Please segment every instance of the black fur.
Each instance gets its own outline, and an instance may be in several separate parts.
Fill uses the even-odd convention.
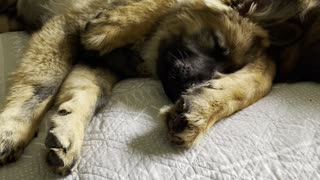
[[[198,84],[213,78],[216,72],[224,72],[228,69],[227,65],[228,59],[228,50],[220,46],[214,34],[206,31],[203,31],[193,35],[182,37],[178,37],[175,39],[171,39],[170,42],[162,42],[159,52],[160,54],[157,67],[158,67],[158,75],[163,85],[165,92],[170,99],[174,102],[190,87],[196,84]],[[203,44],[204,39],[208,41],[212,40],[212,47],[205,47]]]
[[[84,50],[81,55],[80,58],[82,61],[79,63],[83,63],[93,68],[106,68],[116,74],[120,79],[124,79],[130,77],[134,77],[138,74],[136,69],[138,64],[139,64],[143,61],[142,60],[139,55],[135,52],[126,47],[116,49],[108,54],[101,56],[97,52]]]
[[[68,149],[64,147],[63,146],[59,140],[53,133],[49,132],[45,141],[45,143],[46,147],[51,148],[61,148]],[[66,149],[65,151],[67,151]]]
[[[47,156],[47,163],[52,166],[55,167],[60,167],[64,166],[64,163],[62,159],[52,150],[50,150]]]

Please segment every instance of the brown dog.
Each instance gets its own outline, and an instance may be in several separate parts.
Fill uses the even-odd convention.
[[[238,70],[227,74],[216,70],[213,74],[212,78],[188,88],[172,107],[165,108],[164,111],[172,143],[190,148],[215,122],[244,108],[264,97],[270,91],[276,72],[276,64],[278,64],[279,79],[295,79],[299,77],[305,80],[319,80],[319,60],[320,32],[318,5],[318,0],[280,0],[270,5],[263,0],[249,1],[209,0],[192,0],[188,1],[174,0],[111,0],[107,1],[97,0],[38,1],[38,12],[45,13],[44,19],[32,19],[40,15],[19,13],[19,8],[28,6],[19,6],[19,3],[27,3],[33,0],[20,0],[18,4],[18,14],[25,24],[29,23],[40,30],[33,34],[22,60],[13,77],[13,81],[3,110],[0,115],[0,162],[7,163],[17,159],[34,136],[42,115],[54,100],[56,112],[51,118],[52,125],[45,143],[49,150],[48,161],[57,173],[68,174],[78,165],[85,128],[106,97],[110,96],[113,85],[119,80],[118,75],[124,72],[114,73],[117,57],[112,50],[125,47],[141,58],[132,64],[134,71],[128,76],[148,76],[159,77],[158,67],[171,56],[160,55],[174,53],[183,43],[198,44],[195,50],[205,50],[216,52],[216,44],[227,52],[222,63]],[[94,66],[87,65],[91,59],[85,58],[81,64],[73,65],[78,58],[80,41],[86,50],[95,51],[106,57],[110,67]],[[285,32],[294,32],[294,36],[283,38]],[[198,57],[202,54],[194,51],[192,57]],[[129,57],[122,69],[128,69]],[[177,37],[183,39],[178,44],[174,41]],[[308,73],[303,72],[308,69]]]

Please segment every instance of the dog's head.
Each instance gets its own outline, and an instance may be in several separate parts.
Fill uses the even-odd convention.
[[[210,6],[204,3],[198,4],[188,4],[180,7],[162,20],[159,25],[155,33],[146,45],[146,53],[144,57],[148,62],[152,62],[151,58],[158,61],[151,63],[149,67],[153,73],[158,75],[163,84],[164,89],[169,98],[174,101],[187,89],[191,86],[213,78],[216,74],[229,73],[241,67],[259,57],[269,45],[268,36],[264,30],[248,20],[242,17],[235,11],[226,7]]]

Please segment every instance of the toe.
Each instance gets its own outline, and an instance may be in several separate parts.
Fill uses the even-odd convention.
[[[55,130],[50,130],[48,134],[46,139],[45,142],[46,147],[50,149],[57,149],[62,150],[65,154],[70,148],[71,144],[68,139],[69,138],[64,138],[60,136],[58,137],[54,131]]]
[[[0,150],[0,164],[3,165],[8,163],[15,162],[21,155],[23,153],[24,147],[22,143],[18,143],[11,140],[5,139],[1,139]]]
[[[62,167],[64,166],[64,162],[57,154],[57,153],[51,150],[48,154],[47,157],[47,162],[50,166],[57,167]]]
[[[61,152],[57,152],[52,150],[48,152],[47,159],[47,163],[52,167],[53,167],[54,172],[63,176],[65,176],[71,174],[76,167],[79,161],[79,156],[78,156],[74,154],[68,154]]]
[[[47,137],[45,141],[45,144],[47,148],[63,148],[63,146],[59,140],[53,133],[49,132]]]

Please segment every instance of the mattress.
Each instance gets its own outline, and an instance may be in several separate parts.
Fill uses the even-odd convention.
[[[26,149],[21,158],[15,163],[0,167],[0,180],[42,180],[46,179],[85,180],[89,179],[100,180],[106,179],[117,180],[131,179],[138,180],[164,179],[168,180],[195,179],[310,179],[320,179],[320,85],[312,83],[286,84],[280,84],[275,86],[269,95],[253,105],[219,122],[211,129],[198,146],[188,150],[183,150],[172,147],[168,142],[164,122],[158,115],[159,109],[169,103],[159,82],[151,79],[131,79],[119,83],[114,89],[109,103],[99,114],[94,117],[87,130],[84,142],[81,161],[75,172],[65,178],[54,174],[45,162],[46,150],[44,142],[48,128],[47,116],[41,125],[39,134]],[[7,75],[14,67],[20,56],[27,36],[22,33],[0,34],[0,76],[1,91],[0,102],[3,102]]]

